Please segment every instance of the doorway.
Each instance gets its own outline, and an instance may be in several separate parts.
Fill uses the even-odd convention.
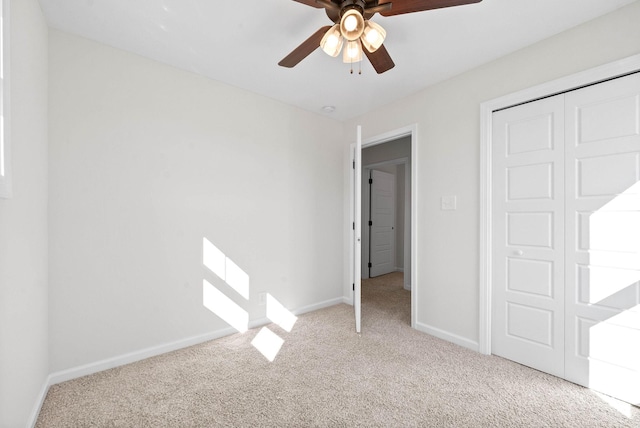
[[[370,304],[372,309],[385,305],[385,297],[388,304],[386,309],[394,308],[394,312],[414,328],[416,315],[415,250],[415,205],[414,192],[416,172],[412,165],[415,159],[415,132],[404,133],[386,137],[378,137],[363,143],[362,154],[362,204],[361,208],[362,246],[361,274],[363,291],[363,301]]]

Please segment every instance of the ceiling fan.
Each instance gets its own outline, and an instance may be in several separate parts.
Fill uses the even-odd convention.
[[[362,62],[363,54],[367,57],[378,74],[383,73],[396,66],[383,44],[386,34],[385,30],[378,24],[370,20],[377,12],[385,17],[434,9],[477,3],[483,0],[293,0],[300,3],[317,8],[324,8],[327,15],[334,25],[322,27],[278,63],[280,66],[292,68],[320,46],[326,54],[336,57],[343,51],[343,62],[348,63]]]

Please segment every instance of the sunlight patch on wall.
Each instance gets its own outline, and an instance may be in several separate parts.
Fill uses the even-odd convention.
[[[288,310],[276,299],[271,295],[267,293],[266,308],[266,312],[267,318],[287,332],[291,332],[298,318],[295,316]]]
[[[257,350],[261,352],[264,357],[272,363],[280,350],[284,342],[285,341],[266,327],[263,327],[255,337],[251,343]]]
[[[226,270],[225,268],[226,258],[225,254],[221,251],[213,244],[206,238],[203,238],[203,264],[217,276],[224,281],[226,277]]]
[[[227,296],[220,291],[205,279],[203,282],[203,305],[208,309],[227,323],[239,332],[243,333],[247,331],[249,322],[248,317],[248,313]]]
[[[250,295],[250,286],[249,275],[243,271],[240,267],[227,257],[225,266],[226,270],[226,275],[225,282],[243,297],[248,300]]]
[[[230,259],[217,247],[204,236],[202,242],[203,265],[241,296],[245,301],[249,301],[250,291],[250,277],[246,272]],[[248,312],[208,281],[203,278],[203,305],[240,333],[248,332],[249,324],[249,316]],[[275,298],[270,294],[266,292],[266,316],[271,321],[287,332],[291,332],[298,318],[288,310]],[[285,340],[264,326],[251,342],[256,349],[271,362],[276,358]]]
[[[203,238],[203,264],[212,272],[244,298],[248,300],[250,296],[250,276],[206,238]]]

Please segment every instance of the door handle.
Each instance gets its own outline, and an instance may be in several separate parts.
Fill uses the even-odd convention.
[[[517,256],[521,256],[525,253],[521,250],[516,250],[512,253],[515,253],[513,254]]]

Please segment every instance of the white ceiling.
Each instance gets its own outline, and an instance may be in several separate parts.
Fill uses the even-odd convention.
[[[341,58],[331,58],[318,49],[294,68],[288,69],[276,65],[279,61],[320,27],[331,24],[324,11],[289,0],[39,0],[50,26],[206,76],[304,109],[344,120],[382,106],[436,83],[638,0],[484,0],[480,3],[390,17],[376,15],[373,19],[387,30],[386,47],[397,66],[384,74],[378,75],[366,60],[362,64],[362,75],[349,74],[349,65],[343,64]],[[324,105],[336,106],[335,112],[330,114],[322,111]]]

